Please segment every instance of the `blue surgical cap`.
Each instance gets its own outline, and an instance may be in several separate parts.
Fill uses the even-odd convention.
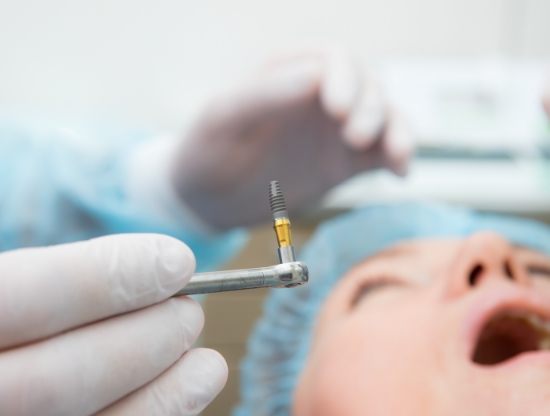
[[[257,324],[248,343],[248,352],[241,369],[241,402],[233,414],[237,416],[290,415],[291,401],[298,377],[305,363],[310,345],[313,325],[318,311],[334,285],[342,275],[354,265],[373,254],[402,240],[433,237],[460,237],[484,230],[492,230],[504,236],[511,242],[529,247],[550,254],[550,227],[530,220],[480,213],[468,209],[438,205],[416,204],[371,206],[333,219],[320,226],[301,254],[300,259],[307,264],[310,272],[310,282],[305,286],[289,290],[277,289],[271,291],[264,306],[263,315]]]

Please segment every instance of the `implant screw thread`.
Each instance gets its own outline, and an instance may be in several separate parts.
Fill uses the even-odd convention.
[[[271,181],[269,188],[269,197],[270,205],[273,217],[273,226],[277,237],[278,247],[278,253],[280,262],[282,263],[295,261],[294,249],[292,245],[291,226],[284,198],[278,181]]]
[[[285,201],[278,181],[271,181],[269,189],[269,200],[272,214],[274,220],[278,218],[283,217],[288,218],[288,214]]]

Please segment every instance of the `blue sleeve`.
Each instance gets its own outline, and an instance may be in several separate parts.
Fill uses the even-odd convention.
[[[112,233],[150,232],[168,234],[185,242],[195,253],[198,270],[206,270],[214,268],[230,258],[244,243],[247,234],[241,229],[222,234],[208,235],[191,231],[181,224],[176,227],[150,215],[128,197],[124,184],[125,159],[135,145],[147,137],[143,134],[128,133],[120,134],[96,134],[94,138],[73,136],[60,131],[37,131],[33,129],[2,125],[0,129],[0,251],[29,246],[40,246],[86,239]]]

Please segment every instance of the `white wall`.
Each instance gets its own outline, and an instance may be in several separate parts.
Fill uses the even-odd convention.
[[[330,0],[280,0],[276,1],[232,0],[177,1],[173,0],[0,0],[0,114],[34,116],[40,114],[54,123],[72,124],[78,119],[90,121],[116,121],[140,127],[171,128],[178,126],[210,92],[248,71],[270,52],[308,43],[330,41],[344,44],[366,61],[394,57],[550,57],[550,0],[388,0],[374,1]]]

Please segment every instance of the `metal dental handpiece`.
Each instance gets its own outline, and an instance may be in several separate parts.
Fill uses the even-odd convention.
[[[292,287],[304,284],[308,281],[308,269],[304,263],[295,261],[294,249],[292,245],[290,223],[283,195],[277,181],[271,181],[269,191],[269,196],[273,220],[273,224],[278,244],[278,252],[280,264],[266,267],[199,273],[194,274],[187,285],[173,296],[211,293],[267,287]]]

